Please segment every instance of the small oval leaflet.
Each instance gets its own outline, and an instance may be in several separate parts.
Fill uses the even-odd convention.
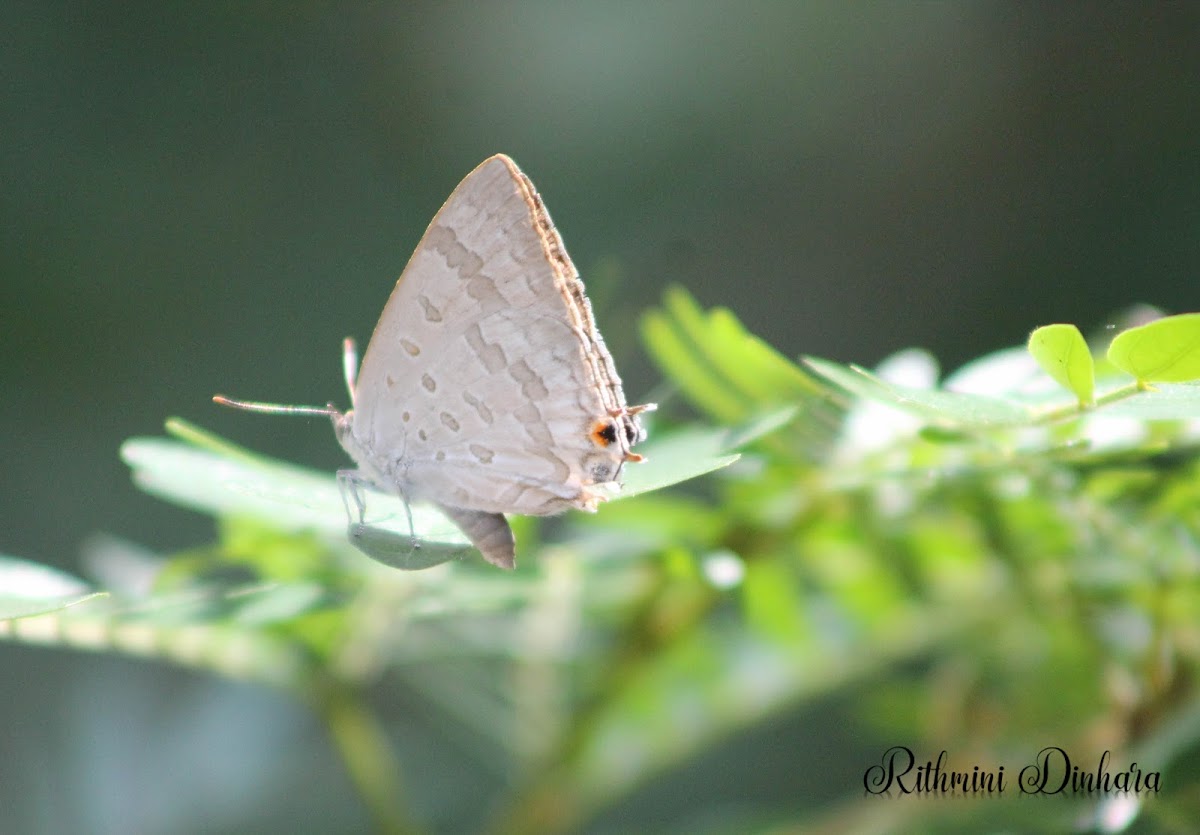
[[[1027,342],[1027,349],[1041,368],[1062,386],[1075,394],[1081,406],[1093,405],[1095,380],[1094,361],[1086,341],[1077,327],[1071,324],[1058,323],[1039,327],[1032,332]]]
[[[638,416],[655,405],[627,406],[615,365],[596,326],[584,286],[533,184],[508,156],[496,155],[483,162],[460,183],[430,224],[387,301],[359,369],[353,340],[344,342],[344,371],[353,409],[343,413],[332,407],[281,406],[215,397],[216,403],[254,411],[329,415],[340,443],[357,464],[357,470],[340,471],[338,480],[357,508],[357,522],[347,501],[353,541],[368,536],[362,527],[366,507],[357,489],[362,484],[399,495],[405,501],[429,501],[457,525],[489,562],[506,569],[515,567],[515,539],[504,514],[550,515],[573,509],[592,511],[618,486],[623,464],[643,460],[631,450],[645,435]],[[392,557],[387,562],[417,567],[425,563]]]

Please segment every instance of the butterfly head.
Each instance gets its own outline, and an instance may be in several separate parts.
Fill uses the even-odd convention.
[[[613,416],[617,422],[618,430],[623,437],[624,445],[627,452],[626,460],[633,461],[640,461],[643,457],[628,451],[632,447],[646,439],[646,433],[639,417],[642,413],[657,410],[657,404],[651,403],[623,408]]]

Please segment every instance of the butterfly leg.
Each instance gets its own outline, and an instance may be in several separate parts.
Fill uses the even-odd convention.
[[[359,530],[366,527],[365,518],[366,504],[359,486],[371,483],[356,470],[343,469],[337,471],[337,481],[342,499],[352,530]],[[408,525],[410,546],[413,551],[421,549],[421,543],[416,535],[411,508],[407,495],[401,490],[398,495],[403,504]],[[355,514],[351,507],[349,498],[353,499],[354,506],[357,511],[357,524],[355,520]]]
[[[400,490],[398,493],[404,507],[409,530],[411,545],[414,551],[419,550],[421,546],[420,540],[416,537],[411,508],[408,497],[404,491]]]
[[[348,493],[352,498],[357,509],[358,523],[364,524],[366,505],[358,486],[366,482],[356,470],[343,469],[337,471],[337,481],[342,500],[348,517],[353,524],[354,516],[347,498]]]

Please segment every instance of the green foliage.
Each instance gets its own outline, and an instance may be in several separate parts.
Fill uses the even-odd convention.
[[[982,357],[940,381],[928,354],[905,351],[872,371],[815,358],[795,364],[746,331],[728,310],[707,311],[677,289],[643,322],[646,347],[676,391],[655,417],[644,465],[628,468],[624,497],[548,531],[516,519],[521,567],[509,574],[484,565],[449,522],[428,508],[413,506],[414,551],[404,509],[397,499],[370,493],[367,526],[350,525],[333,476],[262,458],[178,420],[167,425],[174,438],[131,439],[121,453],[146,491],[216,518],[217,541],[182,553],[148,560],[129,545],[105,548],[109,592],[17,560],[0,560],[0,635],[14,639],[147,655],[284,688],[310,704],[325,721],[361,796],[385,831],[419,831],[439,799],[404,795],[398,788],[423,768],[403,742],[391,744],[364,694],[397,681],[426,696],[480,758],[511,778],[501,802],[475,801],[484,832],[574,832],[599,816],[625,832],[652,828],[628,798],[721,753],[733,738],[798,715],[812,718],[810,741],[833,746],[827,704],[837,701],[843,735],[863,741],[859,776],[895,743],[933,760],[942,749],[958,769],[1008,767],[1011,778],[1049,744],[1092,766],[1110,749],[1117,771],[1132,760],[1164,774],[1160,796],[1132,809],[1147,832],[1200,816],[1193,752],[1200,749],[1200,461],[1200,373],[1191,317],[1174,317],[1120,334],[1098,363],[1073,325],[1040,327],[1026,346]],[[797,766],[795,793],[761,809],[708,784],[723,831],[816,828],[888,832],[1065,829],[1112,812],[1103,796],[1062,797],[1053,809],[1016,795],[940,803],[864,798],[860,781],[806,781]],[[722,775],[757,766],[726,752]],[[661,489],[708,473],[697,489]]]
[[[1091,405],[1093,401],[1094,383],[1094,363],[1084,337],[1076,326],[1068,324],[1055,324],[1037,328],[1030,336],[1027,346],[1030,353],[1038,363],[1055,381],[1075,394],[1081,406]]]
[[[102,595],[91,591],[83,581],[51,568],[17,559],[0,556],[0,630],[18,619],[57,612]]]
[[[1113,339],[1108,352],[1108,358],[1117,367],[1136,378],[1139,383],[1158,382],[1182,382],[1200,378],[1200,314],[1185,314],[1163,318],[1123,332]]]

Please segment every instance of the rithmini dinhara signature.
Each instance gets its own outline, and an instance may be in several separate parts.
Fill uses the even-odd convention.
[[[881,762],[865,770],[863,781],[866,793],[876,795],[999,795],[1009,790],[1012,772],[1001,765],[993,769],[981,768],[977,765],[963,770],[949,769],[947,751],[941,751],[936,758],[919,764],[912,750],[904,746],[894,746],[884,752]],[[1021,795],[1057,795],[1131,793],[1158,793],[1162,776],[1156,771],[1148,771],[1131,762],[1125,770],[1113,770],[1109,750],[1103,753],[1094,767],[1083,766],[1073,761],[1063,748],[1049,745],[1040,751],[1034,761],[1020,768],[1012,782]]]

